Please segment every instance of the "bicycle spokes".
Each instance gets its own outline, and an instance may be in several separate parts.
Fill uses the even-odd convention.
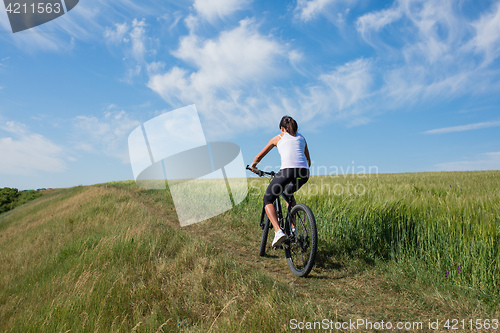
[[[297,213],[294,219],[295,221],[295,227],[297,231],[297,232],[301,231],[307,235],[309,235],[309,231],[307,228],[306,224],[307,216],[305,213],[306,212],[297,212]],[[297,219],[300,222],[298,223],[297,224]]]
[[[285,249],[287,258],[288,265],[293,273],[298,276],[306,276],[310,271],[314,264],[317,247],[317,237],[315,220],[310,208],[302,204],[298,204],[292,209],[290,217],[289,223],[295,225],[295,234],[291,233],[290,241],[288,245]]]

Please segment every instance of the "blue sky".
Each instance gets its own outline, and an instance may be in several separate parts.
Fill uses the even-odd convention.
[[[12,34],[4,6],[0,10],[0,187],[30,188],[75,186],[133,178],[126,140],[133,129],[153,117],[186,105],[196,104],[208,141],[228,141],[239,144],[247,164],[277,131],[279,120],[287,113],[299,122],[299,131],[306,137],[313,162],[313,172],[376,167],[379,173],[500,169],[500,1],[429,1],[409,0],[387,1],[342,0],[259,1],[255,0],[133,1],[82,0],[72,11],[57,19],[29,30]],[[259,165],[279,167],[279,154],[274,150]]]

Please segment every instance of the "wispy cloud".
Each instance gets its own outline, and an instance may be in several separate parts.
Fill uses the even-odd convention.
[[[488,67],[492,59],[497,59],[500,54],[500,26],[499,22],[500,4],[494,5],[475,20],[468,19],[453,0],[445,0],[437,2],[429,1],[425,2],[414,0],[398,0],[389,8],[367,13],[358,18],[356,22],[357,31],[376,51],[376,60],[382,64],[386,63],[391,65],[378,73],[384,83],[379,89],[382,103],[388,106],[412,105],[438,98],[451,98],[465,94],[478,94],[498,92],[497,74]],[[393,33],[404,28],[404,33]]]
[[[471,24],[476,29],[476,34],[471,43],[477,52],[483,53],[485,58],[485,65],[489,64],[500,55],[500,1],[494,7],[492,12],[485,14],[476,21]]]
[[[340,27],[345,23],[346,17],[350,14],[351,8],[360,0],[298,0],[294,12],[294,18],[297,20],[308,23],[312,23],[319,17],[325,17],[330,22],[334,24],[335,26]]]
[[[182,21],[189,34],[165,42],[155,39],[158,35],[150,18],[133,20],[111,25],[104,32],[106,43],[123,52],[126,71],[126,81],[131,82],[138,77],[145,78],[148,87],[157,93],[173,108],[196,103],[204,121],[214,122],[207,127],[214,129],[214,133],[224,135],[265,125],[259,120],[264,115],[268,118],[285,113],[300,115],[307,121],[318,122],[342,120],[350,125],[368,123],[376,110],[411,108],[418,104],[457,97],[466,94],[484,94],[499,90],[497,74],[488,67],[488,58],[497,59],[500,33],[495,20],[500,7],[495,5],[472,20],[451,0],[437,2],[414,0],[396,0],[391,6],[362,15],[353,23],[360,42],[368,43],[374,50],[369,57],[356,55],[342,63],[323,63],[316,67],[310,63],[310,55],[306,49],[294,49],[286,38],[278,38],[262,30],[256,18],[230,22],[237,12],[250,8],[251,1],[223,0],[195,1],[193,6],[164,19],[168,31]],[[294,11],[295,18],[303,22],[311,22],[320,15],[327,17],[334,12],[356,4],[358,0],[299,0]],[[206,21],[212,23],[219,18],[228,23],[223,30],[206,32]],[[303,75],[301,84],[285,83],[284,77],[292,77],[292,72]]]
[[[199,15],[204,18],[211,22],[218,18],[222,19],[229,16],[235,12],[244,9],[248,7],[252,1],[250,0],[195,0],[193,5]]]
[[[295,7],[296,17],[297,17],[306,22],[311,20],[321,13],[329,5],[335,2],[335,0],[298,0],[296,8]]]
[[[423,134],[438,134],[467,131],[487,128],[500,126],[500,121],[489,121],[487,122],[483,122],[464,125],[434,129],[423,132]]]
[[[403,15],[402,11],[397,7],[391,7],[393,8],[386,9],[379,11],[368,13],[358,18],[356,23],[357,29],[366,40],[370,40],[370,37],[366,35],[371,32],[377,32],[386,26],[400,19]]]
[[[337,108],[334,109],[342,110],[351,107],[369,95],[372,82],[372,77],[371,72],[372,68],[370,60],[358,59],[354,61],[338,67],[337,69],[329,73],[321,75],[320,79],[335,97],[337,101]]]
[[[7,63],[10,58],[11,57],[7,57],[0,59],[0,69],[7,67],[6,63]]]
[[[355,57],[334,65],[330,63],[313,69],[306,49],[294,49],[286,39],[273,37],[271,33],[262,31],[257,19],[245,18],[234,27],[237,12],[251,7],[251,0],[195,0],[192,6],[164,19],[168,30],[182,21],[190,33],[175,39],[160,43],[152,21],[148,18],[116,23],[105,29],[104,36],[108,45],[124,53],[125,81],[132,83],[139,77],[146,79],[147,86],[158,94],[173,108],[196,103],[204,121],[213,121],[215,132],[226,134],[261,125],[258,115],[301,114],[311,121],[342,120],[351,125],[369,122],[376,104],[379,111],[410,107],[436,99],[451,98],[465,94],[479,94],[498,90],[497,75],[485,67],[487,55],[495,58],[498,42],[496,21],[498,6],[494,6],[473,20],[464,15],[453,0],[445,0],[438,2],[414,0],[396,0],[391,6],[362,15],[353,23],[360,40],[374,47],[375,52],[369,57]],[[327,17],[336,11],[344,13],[347,7],[356,5],[357,0],[299,0],[294,10],[295,18],[303,22],[311,22],[320,15]],[[206,21],[212,23],[221,18],[228,24],[223,30],[206,32]],[[296,86],[279,80],[293,72],[303,75],[302,83]],[[493,29],[491,36],[484,33],[489,29]],[[172,44],[177,46],[172,52]]]
[[[337,67],[331,71],[321,74],[317,82],[306,89],[298,92],[296,99],[298,104],[298,113],[303,115],[303,120],[313,122],[317,120],[322,121],[326,119],[341,120],[351,125],[361,124],[367,122],[367,117],[363,114],[369,111],[366,108],[362,109],[361,105],[368,105],[367,99],[371,98],[373,78],[373,67],[371,61],[364,59],[359,59]]]
[[[28,130],[25,124],[20,123],[13,121],[0,121],[0,130],[6,131],[6,132],[18,135],[24,135],[26,134]]]
[[[482,154],[475,159],[469,160],[441,163],[436,165],[438,171],[464,171],[487,170],[500,170],[500,152],[491,152]]]
[[[0,130],[10,133],[10,136],[4,137],[0,137],[0,156],[2,156],[2,163],[0,163],[0,174],[7,175],[18,175],[29,176],[41,172],[61,172],[66,170],[65,153],[65,149],[61,146],[53,142],[40,134],[30,132],[26,125],[12,121],[0,121]]]
[[[122,23],[115,23],[113,27],[112,28],[108,27],[105,28],[104,35],[105,39],[110,43],[117,44],[124,42],[128,42],[127,34],[128,34],[130,28],[126,21]]]
[[[109,46],[115,47],[119,47],[125,56],[123,60],[126,70],[124,81],[131,84],[135,78],[142,74],[144,70],[157,69],[161,64],[161,62],[154,62],[149,65],[146,59],[148,56],[155,55],[157,51],[155,46],[160,42],[155,38],[149,37],[147,33],[147,24],[145,19],[139,20],[135,18],[131,22],[115,23],[113,27],[106,27],[104,34],[105,40]]]
[[[74,144],[75,148],[86,152],[90,152],[109,156],[120,159],[124,163],[129,163],[129,159],[127,147],[127,137],[133,129],[140,125],[140,122],[132,118],[129,113],[116,107],[115,105],[110,105],[107,111],[101,116],[89,116],[85,115],[77,116],[74,120],[74,133],[80,139]]]
[[[131,0],[125,0],[117,2],[110,0],[87,0],[81,2],[72,10],[66,14],[54,20],[40,26],[20,32],[15,34],[9,33],[0,34],[0,41],[14,45],[24,52],[32,53],[41,52],[66,52],[72,50],[77,42],[81,41],[88,42],[96,42],[102,40],[102,32],[106,26],[110,25],[118,19],[126,15],[145,15],[155,13],[151,6],[156,6],[156,11],[163,6],[160,0],[150,0],[147,4],[141,3],[137,3]],[[0,11],[0,28],[6,32],[10,32],[11,28],[5,11]]]

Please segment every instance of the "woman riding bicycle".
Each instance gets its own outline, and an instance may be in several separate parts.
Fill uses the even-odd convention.
[[[279,246],[287,237],[284,232],[280,229],[275,208],[273,204],[276,199],[279,195],[283,194],[287,202],[287,206],[290,204],[293,208],[295,201],[293,194],[304,184],[308,181],[309,175],[309,168],[311,164],[308,148],[305,139],[301,134],[297,133],[298,126],[296,122],[292,117],[284,116],[281,120],[279,126],[281,133],[270,140],[266,146],[256,155],[251,166],[252,171],[257,172],[256,166],[268,152],[277,145],[281,158],[281,166],[280,170],[275,176],[269,185],[264,196],[264,204],[266,213],[275,231],[275,236],[271,246],[275,247]]]

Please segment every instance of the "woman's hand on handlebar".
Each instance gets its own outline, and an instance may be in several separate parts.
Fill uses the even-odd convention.
[[[250,170],[255,173],[258,174],[260,170],[255,166],[253,164],[251,167],[250,165]]]
[[[247,165],[246,169],[249,170],[258,175],[261,177],[262,177],[263,173],[258,169],[254,165],[250,166]]]
[[[258,171],[260,170],[257,169],[255,164],[253,164],[250,166],[247,165],[247,169],[253,172],[254,173],[258,174]]]
[[[271,171],[272,172],[266,172],[258,169],[254,166],[253,165],[251,166],[247,165],[246,169],[251,171],[258,175],[260,177],[264,177],[262,176],[268,175],[273,177],[275,176],[275,172]]]

